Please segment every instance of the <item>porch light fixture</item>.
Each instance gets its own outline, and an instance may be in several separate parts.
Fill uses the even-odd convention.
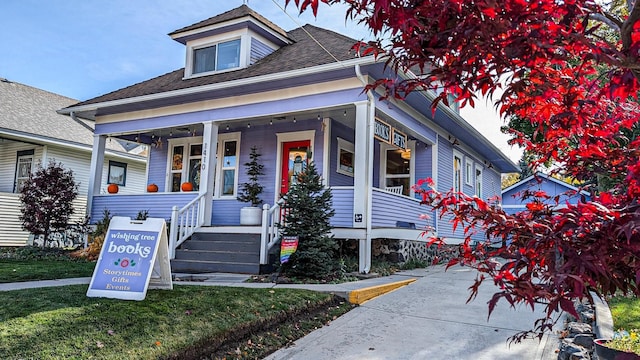
[[[293,123],[296,123],[297,122],[296,117],[293,117]]]
[[[343,115],[345,117],[347,116],[347,112],[345,109]]]
[[[227,132],[230,128],[230,127],[227,123],[226,128]]]
[[[400,153],[402,159],[406,160],[410,160],[411,158],[411,151],[410,149],[406,149],[402,151],[401,154]]]
[[[271,119],[270,118],[269,125],[273,125],[273,120]]]
[[[321,120],[321,116],[319,114],[317,117],[318,122],[319,121]]]
[[[251,126],[251,125],[249,122],[247,125],[247,128],[250,128]]]

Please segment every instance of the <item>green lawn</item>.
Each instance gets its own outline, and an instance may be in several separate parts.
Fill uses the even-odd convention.
[[[331,295],[302,290],[229,288],[202,286],[176,286],[174,290],[150,290],[145,300],[139,302],[86,297],[87,285],[71,286],[0,292],[0,353],[3,359],[87,359],[91,358],[110,359],[137,359],[184,358],[187,354],[206,353],[211,345],[244,332],[253,333],[253,329],[261,328],[272,319],[282,321],[297,314],[308,312],[309,308],[335,300]],[[258,345],[256,338],[254,349],[260,357],[296,339],[283,339],[284,343],[274,344]],[[352,308],[343,302],[334,316],[338,316]],[[246,348],[240,352],[248,354]]]
[[[95,266],[95,262],[90,262],[79,260],[75,261],[55,260],[27,260],[5,259],[0,259],[0,283],[17,282],[39,280],[44,280],[79,277],[91,277]]]
[[[640,329],[640,299],[636,297],[617,296],[608,300],[612,315],[614,324],[614,330],[623,329],[629,330],[632,329]]]

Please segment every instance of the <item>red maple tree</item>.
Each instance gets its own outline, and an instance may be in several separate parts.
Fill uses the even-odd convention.
[[[536,322],[531,332],[539,337],[552,328],[562,310],[575,314],[574,300],[592,299],[592,291],[601,296],[622,292],[640,295],[640,205],[640,139],[638,135],[640,112],[637,99],[640,75],[640,2],[630,2],[607,8],[594,0],[473,0],[286,0],[286,4],[294,2],[302,12],[310,7],[316,15],[320,3],[348,5],[347,15],[371,29],[376,40],[355,45],[364,54],[374,54],[399,73],[412,72],[415,76],[380,79],[366,90],[382,89],[385,97],[402,98],[412,91],[438,90],[438,100],[447,103],[450,94],[462,105],[473,105],[477,95],[491,96],[500,88],[504,93],[494,102],[503,117],[527,119],[534,129],[536,141],[514,130],[515,141],[537,157],[534,164],[553,163],[566,174],[587,184],[606,177],[609,185],[606,189],[586,186],[582,189],[591,193],[590,200],[558,207],[549,205],[549,196],[541,192],[524,192],[528,210],[511,216],[501,209],[496,199],[484,200],[458,193],[422,189],[423,181],[416,186],[424,201],[441,215],[453,216],[454,226],[465,230],[460,256],[447,265],[463,263],[478,269],[479,275],[471,288],[470,299],[474,298],[483,280],[490,279],[500,288],[489,302],[489,315],[501,298],[512,305],[544,306],[546,317]],[[478,232],[486,233],[487,242],[502,239],[502,247],[493,248],[482,242],[474,247],[470,236]],[[521,340],[527,333],[514,335],[514,340]],[[433,239],[433,243],[443,243],[443,239]]]

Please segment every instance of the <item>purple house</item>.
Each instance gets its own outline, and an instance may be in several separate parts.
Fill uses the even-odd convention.
[[[278,239],[275,225],[280,221],[279,200],[292,184],[297,166],[313,160],[333,194],[333,233],[336,238],[358,242],[360,271],[368,273],[372,254],[378,252],[381,239],[398,242],[393,248],[406,259],[425,249],[425,229],[457,241],[448,221],[437,221],[415,196],[412,186],[419,178],[431,177],[443,192],[453,188],[486,198],[500,194],[500,173],[518,171],[515,165],[459,115],[457,109],[440,105],[433,115],[431,106],[435,93],[415,92],[403,101],[380,101],[377,93],[363,93],[363,86],[379,78],[391,76],[383,63],[370,56],[361,57],[352,50],[355,40],[328,30],[309,25],[286,32],[245,5],[168,34],[186,48],[186,67],[60,110],[64,114],[96,121],[91,178],[100,180],[107,138],[122,138],[150,144],[147,181],[157,185],[160,191],[135,194],[99,194],[98,180],[89,186],[89,210],[92,219],[98,219],[105,208],[114,214],[133,217],[141,210],[149,210],[149,216],[171,220],[170,248],[173,271],[221,271],[256,272],[269,261],[269,251]],[[241,208],[247,205],[236,200],[241,186],[247,179],[244,167],[253,146],[257,147],[267,174],[261,178],[264,205],[258,225],[241,225]],[[409,78],[420,75],[408,72],[396,75]]]
[[[572,204],[576,204],[580,201],[589,201],[591,197],[589,193],[561,180],[552,177],[543,173],[538,173],[528,177],[506,188],[502,192],[502,207],[507,213],[512,214],[521,211],[526,210],[526,204],[528,200],[523,201],[521,197],[524,191],[536,192],[537,191],[543,191],[552,199],[547,199],[543,202],[550,205],[555,205],[555,201],[554,197],[558,196],[558,207],[566,206],[567,203]]]

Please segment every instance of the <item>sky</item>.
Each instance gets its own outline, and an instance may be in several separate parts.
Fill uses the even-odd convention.
[[[79,100],[85,100],[182,68],[185,60],[184,46],[166,35],[171,32],[242,5],[244,0],[13,0],[0,0],[0,35],[0,77]],[[285,30],[291,30],[307,23],[332,30],[359,40],[369,38],[369,33],[365,28],[345,19],[346,7],[322,5],[316,20],[310,12],[300,15],[292,4],[283,13],[284,0],[247,0],[250,7]],[[502,123],[491,106],[479,100],[476,109],[462,109],[462,116],[515,162],[520,158],[520,151],[506,144],[507,137],[498,131]]]

